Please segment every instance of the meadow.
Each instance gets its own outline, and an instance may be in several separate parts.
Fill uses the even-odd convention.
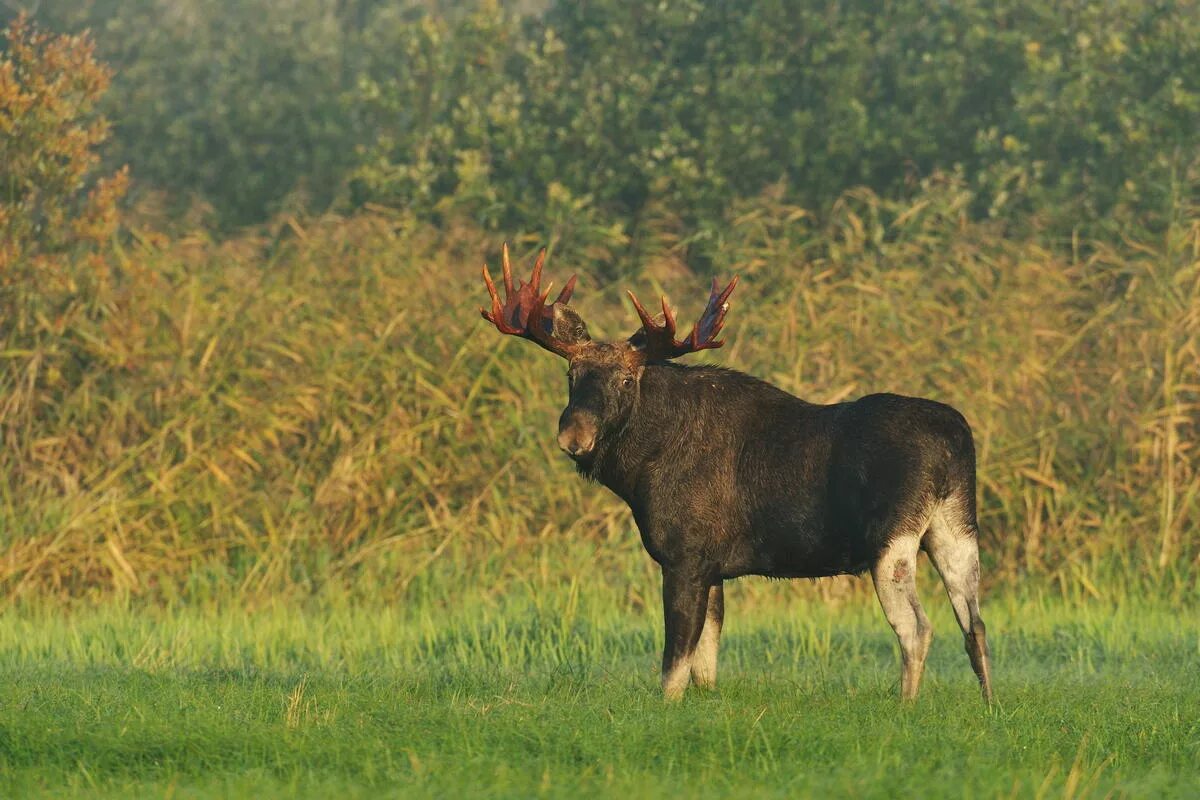
[[[1191,599],[1136,594],[1068,597],[1035,589],[994,592],[984,600],[992,641],[998,702],[988,709],[981,701],[947,603],[930,569],[922,577],[921,587],[937,631],[922,697],[911,707],[898,702],[895,643],[865,581],[777,582],[747,579],[731,585],[719,690],[690,693],[681,704],[663,704],[654,674],[662,623],[655,606],[630,604],[630,586],[613,586],[587,567],[592,548],[559,543],[546,556],[575,574],[573,580],[534,576],[499,595],[445,590],[458,576],[437,574],[409,602],[370,606],[333,596],[298,605],[140,607],[120,601],[64,614],[57,607],[9,611],[0,622],[0,791],[5,797],[652,796],[740,797],[749,796],[1111,797],[1194,796],[1200,789],[1200,628]],[[652,595],[656,587],[631,536],[621,546],[637,591]]]

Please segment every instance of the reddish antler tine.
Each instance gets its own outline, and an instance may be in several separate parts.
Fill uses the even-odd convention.
[[[531,337],[540,342],[548,349],[560,355],[569,357],[570,348],[555,340],[552,331],[547,331],[543,325],[545,307],[552,288],[548,285],[546,290],[540,295],[535,295],[532,304],[528,317],[526,330]]]
[[[507,244],[505,241],[502,245],[502,266],[503,276],[506,293],[506,302],[511,297],[514,290],[511,265]]]
[[[719,304],[724,304],[727,300],[738,283],[740,276],[735,274],[725,289],[721,294],[719,298]],[[715,277],[714,279],[714,287],[717,285]]]
[[[721,347],[725,342],[716,339],[722,328],[725,317],[728,311],[728,305],[726,301],[737,283],[736,275],[722,292],[718,279],[714,277],[713,284],[709,300],[701,317],[693,327],[689,340],[693,349],[709,349]]]
[[[715,336],[720,330],[722,328],[729,308],[728,303],[720,303],[719,310],[714,322],[714,326],[713,335]]]
[[[661,302],[664,315],[664,322],[666,329],[673,337],[676,330],[676,323],[674,315],[668,303],[666,296],[663,294]]]
[[[653,322],[649,315],[631,290],[626,290],[642,322],[643,326],[648,332],[654,327]]]
[[[719,310],[714,335],[719,331],[729,310],[728,299],[737,285],[739,280],[739,276],[735,274],[724,290],[717,299],[717,303]]]
[[[542,248],[539,252],[534,265],[530,282],[534,294],[536,295],[539,290],[542,271],[546,255],[546,249]]]
[[[564,304],[568,303],[573,292],[574,287],[576,283],[577,275],[572,275],[570,279],[569,279],[555,302],[556,304],[560,303]]]
[[[536,336],[541,333],[541,319],[546,295],[530,294],[530,305],[525,322],[525,328],[527,332]]]
[[[485,261],[482,267],[482,274],[492,302],[492,306],[491,317],[484,309],[480,309],[481,313],[485,319],[495,323],[500,319],[501,307],[496,289]]]

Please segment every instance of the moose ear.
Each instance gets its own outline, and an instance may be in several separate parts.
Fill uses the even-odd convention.
[[[543,324],[546,333],[556,340],[577,345],[592,342],[585,322],[572,308],[561,302],[556,302],[550,307],[549,319],[544,319]]]

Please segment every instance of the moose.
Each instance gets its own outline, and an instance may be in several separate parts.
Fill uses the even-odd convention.
[[[714,366],[682,366],[671,359],[717,347],[737,276],[722,289],[716,278],[705,310],[684,339],[676,339],[676,319],[664,296],[660,322],[629,292],[642,327],[625,341],[593,341],[583,320],[568,304],[577,279],[573,275],[552,304],[541,286],[545,249],[537,255],[530,280],[515,286],[506,244],[501,255],[505,298],[502,304],[486,263],[482,271],[492,305],[479,311],[500,333],[524,337],[568,361],[568,402],[559,420],[557,441],[582,475],[607,487],[629,505],[646,551],[661,566],[665,635],[661,679],[666,700],[680,699],[691,682],[710,689],[716,686],[718,645],[724,617],[723,581],[747,575],[789,578],[871,573],[877,597],[901,645],[901,698],[916,699],[932,637],[932,627],[920,603],[915,583],[918,551],[924,550],[944,583],[985,701],[992,700],[986,629],[979,611],[979,562],[974,441],[968,423],[956,409],[932,400],[881,393],[830,405],[809,403],[750,375]]]

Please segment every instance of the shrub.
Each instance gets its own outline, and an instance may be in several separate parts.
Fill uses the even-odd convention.
[[[117,225],[117,204],[127,187],[126,171],[97,178],[98,148],[109,136],[108,122],[95,108],[108,85],[111,72],[95,60],[93,43],[85,36],[58,36],[37,30],[21,15],[8,24],[0,70],[0,313],[10,345],[28,344],[38,331],[62,326],[64,316],[69,316],[83,288],[93,289],[107,279],[107,264],[101,254],[110,242]]]
[[[1193,131],[1200,129],[1200,14],[1195,0],[1036,3],[1028,0],[927,3],[920,0],[774,0],[746,5],[682,0],[648,5],[617,0],[549,3],[543,12],[522,14],[494,0],[466,4],[233,0],[96,0],[49,15],[55,26],[96,28],[103,56],[119,70],[105,108],[118,125],[114,158],[131,164],[144,183],[208,204],[223,225],[259,222],[281,208],[324,208],[341,199],[406,208],[434,221],[461,214],[492,228],[556,232],[564,242],[617,259],[662,235],[700,259],[711,258],[727,209],[773,185],[783,186],[790,201],[822,213],[849,188],[862,185],[889,199],[906,196],[934,172],[961,172],[972,194],[971,214],[1089,235],[1147,225],[1161,229],[1197,200],[1200,162]]]
[[[102,57],[115,69],[116,79],[102,106],[115,124],[116,135],[110,158],[117,163],[130,163],[141,187],[166,190],[172,210],[188,210],[199,204],[210,222],[225,228],[259,222],[285,206],[323,208],[333,200],[353,159],[357,128],[353,111],[342,104],[342,93],[354,84],[358,50],[345,29],[356,4],[309,0],[100,0],[89,4],[58,9],[52,23],[66,29],[92,28]]]
[[[664,208],[678,219],[677,232],[706,259],[730,204],[781,184],[792,202],[823,211],[848,188],[862,184],[887,197],[903,196],[936,170],[962,173],[972,193],[972,215],[1025,220],[1032,214],[1055,232],[1149,224],[1161,228],[1196,200],[1200,160],[1194,137],[1200,126],[1200,16],[1191,2],[1034,4],[1027,2],[887,3],[814,0],[733,5],[689,1],[647,5],[606,0],[591,3],[555,3],[543,16],[521,20],[486,6],[461,18],[376,16],[372,37],[390,46],[369,48],[374,69],[395,74],[390,80],[364,82],[360,98],[378,135],[360,170],[360,198],[423,210],[452,198],[492,225],[523,229],[545,228],[552,193],[581,199],[592,219],[618,225],[632,238],[661,222]]]

